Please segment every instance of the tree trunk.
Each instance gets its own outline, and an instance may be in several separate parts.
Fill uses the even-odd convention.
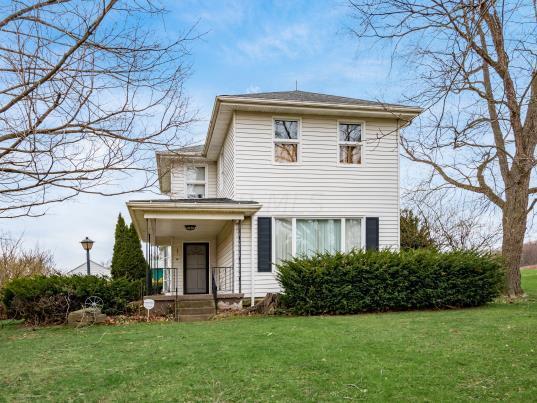
[[[503,227],[502,252],[506,267],[506,294],[511,298],[519,297],[523,295],[523,290],[521,286],[521,282],[520,265],[527,222],[528,194],[526,180],[529,184],[529,177],[527,178],[522,178],[521,182],[515,183],[509,189],[506,193],[506,201],[503,210],[503,215],[502,219]]]

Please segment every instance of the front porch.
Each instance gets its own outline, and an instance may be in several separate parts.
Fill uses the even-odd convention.
[[[149,267],[146,280],[146,295],[159,295],[158,300],[189,300],[190,296],[203,296],[231,300],[242,298],[244,294],[245,278],[250,276],[250,253],[245,253],[251,232],[251,216],[262,207],[258,203],[225,199],[171,199],[163,200],[129,201],[127,205],[133,222],[141,240],[145,243],[145,252]],[[248,239],[243,239],[246,234]]]

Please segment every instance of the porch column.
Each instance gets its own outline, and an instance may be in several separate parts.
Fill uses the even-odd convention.
[[[151,236],[149,232],[149,221],[150,220],[146,219],[146,224],[147,236],[148,238],[146,244],[146,260],[147,264],[146,273],[146,295],[150,295],[151,290],[152,286],[151,275],[151,271],[149,261],[150,263],[150,246]]]

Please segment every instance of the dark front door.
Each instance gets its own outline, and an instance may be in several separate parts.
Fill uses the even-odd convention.
[[[209,247],[208,243],[184,243],[184,294],[207,294],[209,290],[208,284],[209,270]]]

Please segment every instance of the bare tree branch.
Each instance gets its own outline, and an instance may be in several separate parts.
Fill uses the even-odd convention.
[[[154,151],[171,150],[191,142],[184,132],[193,118],[182,85],[189,73],[187,44],[197,38],[192,27],[173,37],[173,32],[161,36],[152,29],[152,18],[162,16],[166,11],[150,1],[107,0],[86,2],[60,0],[31,3],[16,0],[0,8],[0,152],[0,218],[43,214],[41,207],[73,198],[81,193],[114,195],[146,189],[157,182],[154,170]]]

